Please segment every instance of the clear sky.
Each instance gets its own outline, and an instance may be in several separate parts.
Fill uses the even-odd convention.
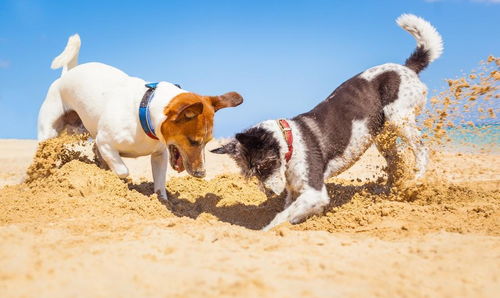
[[[430,21],[442,35],[445,43],[444,54],[424,71],[421,77],[431,90],[446,86],[443,79],[459,76],[462,70],[469,71],[490,54],[500,55],[500,0],[462,0],[326,1],[257,1],[58,1],[0,0],[0,138],[36,138],[36,124],[38,111],[50,83],[60,75],[60,70],[50,70],[50,62],[62,51],[70,34],[79,33],[82,40],[80,63],[99,61],[119,68],[129,74],[150,81],[168,81],[181,84],[184,89],[202,94],[213,95],[235,90],[242,94],[245,100],[240,107],[218,111],[215,122],[215,137],[228,136],[261,120],[292,116],[307,111],[321,101],[345,80],[369,67],[387,62],[403,63],[415,47],[414,39],[395,24],[395,20],[401,13],[413,13]]]

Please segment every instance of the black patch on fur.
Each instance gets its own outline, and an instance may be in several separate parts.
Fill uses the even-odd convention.
[[[415,50],[405,62],[405,66],[411,69],[418,74],[420,72],[424,69],[429,65],[429,51],[424,49],[421,45],[415,49]]]
[[[324,175],[329,161],[342,155],[349,143],[351,137],[353,120],[368,119],[367,125],[371,135],[376,136],[382,129],[384,121],[383,107],[396,100],[401,80],[398,74],[392,70],[381,74],[369,82],[357,75],[342,84],[325,100],[310,111],[292,119],[298,124],[307,152],[306,156],[308,167],[308,184],[319,191],[324,185]],[[315,133],[311,131],[306,123],[305,117],[315,122],[321,131]],[[325,148],[325,152],[321,152],[320,142]]]
[[[382,106],[385,106],[395,101],[398,97],[399,87],[401,83],[401,79],[398,73],[394,71],[388,71],[381,74],[373,79],[372,83],[378,90],[379,95]]]
[[[267,179],[275,170],[281,166],[280,155],[280,148],[278,140],[276,140],[272,133],[260,127],[253,127],[241,133],[236,134],[235,138],[240,144],[238,154],[234,155],[233,156],[235,160],[242,170],[244,175],[248,177],[253,176],[257,176],[262,181]]]

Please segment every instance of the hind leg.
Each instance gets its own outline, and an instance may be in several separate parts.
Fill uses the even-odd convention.
[[[394,126],[386,124],[386,126],[382,132],[382,133],[378,135],[374,142],[378,150],[383,157],[386,161],[387,165],[386,171],[388,180],[387,181],[387,185],[392,185],[403,178],[404,174],[403,172],[405,168],[401,154],[398,149],[397,140],[398,134],[397,130]]]
[[[423,142],[420,131],[417,127],[414,118],[401,128],[401,132],[402,136],[405,140],[410,146],[412,150],[415,157],[415,166],[416,168],[415,179],[419,179],[422,178],[426,171],[428,160],[428,151],[426,147]]]
[[[416,175],[415,176],[416,179],[420,178],[425,174],[428,158],[428,154],[427,149],[423,143],[420,131],[417,127],[416,120],[416,115],[421,111],[424,106],[426,101],[427,88],[417,77],[411,78],[403,80],[400,86],[399,98],[394,102],[384,107],[383,109],[387,124],[395,128],[399,136],[408,144],[412,151],[415,158]]]
[[[417,127],[414,114],[411,114],[404,117],[393,117],[388,120],[389,125],[393,127],[393,132],[402,138],[410,147],[413,153],[415,160],[415,169],[416,167],[415,179],[420,179],[425,174],[428,161],[428,151],[423,142],[420,130]],[[396,151],[397,153],[397,146],[394,138],[394,143],[387,148],[389,157],[385,159],[390,163],[393,162],[394,156],[397,156]],[[398,156],[396,160],[400,158]]]
[[[118,151],[110,144],[106,141],[108,138],[98,134],[96,137],[96,145],[100,154],[111,170],[121,178],[125,178],[129,175],[129,171],[127,167],[123,161]]]
[[[43,141],[52,138],[57,137],[64,128],[64,118],[65,110],[59,92],[56,80],[50,87],[45,100],[42,105],[39,112],[38,121],[38,140]]]

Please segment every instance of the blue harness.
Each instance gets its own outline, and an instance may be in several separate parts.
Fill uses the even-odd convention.
[[[139,110],[139,117],[141,125],[144,131],[150,138],[158,140],[158,138],[155,133],[154,127],[151,118],[149,108],[149,104],[154,96],[155,91],[158,83],[149,83],[144,85],[148,88],[143,97],[140,103]],[[181,87],[177,84],[173,84],[179,88]]]

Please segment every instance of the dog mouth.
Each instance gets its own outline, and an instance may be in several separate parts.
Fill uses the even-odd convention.
[[[170,163],[173,169],[180,173],[181,172],[185,170],[185,169],[182,156],[178,148],[174,145],[169,145],[168,147],[169,151]]]

